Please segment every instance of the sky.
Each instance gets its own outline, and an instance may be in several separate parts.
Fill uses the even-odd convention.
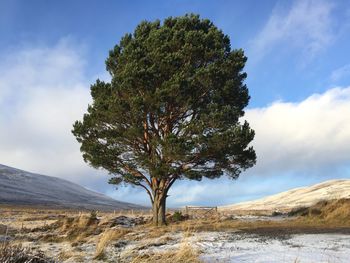
[[[167,203],[171,207],[190,205],[224,205],[258,198],[297,187],[306,186],[332,179],[350,178],[350,0],[329,1],[325,0],[267,1],[204,1],[200,0],[138,1],[90,1],[0,0],[0,163],[29,171],[58,177],[78,183],[90,189],[104,193],[119,200],[149,205],[149,199],[142,189],[130,187],[116,188],[107,184],[109,176],[106,171],[93,169],[83,162],[78,144],[70,131],[75,120],[81,119],[91,101],[89,89],[97,78],[108,81],[110,77],[106,71],[104,62],[109,52],[124,34],[132,32],[138,23],[144,20],[152,21],[192,13],[208,18],[230,38],[232,48],[242,48],[249,59],[245,68],[248,76],[246,81],[251,97],[244,119],[248,120],[256,135],[253,145],[257,154],[257,165],[242,173],[238,180],[223,178],[198,182],[185,180],[176,182],[170,192]]]

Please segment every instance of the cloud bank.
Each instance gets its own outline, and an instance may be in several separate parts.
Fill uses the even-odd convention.
[[[54,47],[26,48],[1,57],[0,64],[0,163],[31,171],[64,178],[105,193],[125,201],[149,204],[147,196],[136,188],[122,188],[116,192],[106,183],[108,176],[106,172],[96,171],[85,164],[79,151],[79,146],[71,132],[73,122],[82,117],[90,101],[89,86],[94,80],[85,73],[84,55],[80,47],[66,41],[61,41]],[[276,191],[291,188],[296,174],[311,174],[318,178],[329,179],[341,176],[350,176],[350,87],[337,87],[320,94],[314,94],[299,102],[289,102],[277,101],[266,107],[247,109],[245,117],[256,132],[256,137],[253,143],[258,157],[257,165],[243,174],[237,183],[223,179],[214,181],[192,182],[181,181],[176,183],[170,194],[169,204],[173,206],[191,203],[198,204],[227,204],[246,196],[253,197],[258,193],[270,193],[273,187]],[[348,170],[347,174],[343,173],[342,166]]]
[[[84,74],[84,61],[78,47],[73,47],[69,41],[63,40],[53,47],[26,48],[1,57],[0,67],[1,76],[0,81],[0,162],[9,165],[37,172],[68,178],[81,175],[86,170],[81,158],[78,146],[70,132],[74,121],[81,118],[90,100],[87,78]]]
[[[274,171],[314,171],[321,174],[327,169],[341,165],[350,165],[350,87],[347,88],[334,88],[329,90],[322,94],[315,94],[298,103],[280,102],[276,102],[267,107],[263,108],[250,109],[246,113],[246,117],[256,132],[256,137],[253,144],[258,154],[258,160],[257,165],[254,169],[255,173],[263,174],[270,173]]]

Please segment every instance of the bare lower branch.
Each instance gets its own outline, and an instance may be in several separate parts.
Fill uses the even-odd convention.
[[[151,201],[153,205],[154,200],[152,195],[149,189],[144,185],[140,183],[133,183],[136,185],[141,187],[145,189],[151,200]]]

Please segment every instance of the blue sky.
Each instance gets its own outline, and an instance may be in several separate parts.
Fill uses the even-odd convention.
[[[2,1],[0,8],[0,163],[40,173],[62,177],[125,201],[148,204],[147,196],[135,188],[121,188],[116,191],[106,183],[108,176],[105,172],[93,170],[83,163],[78,145],[70,132],[73,121],[81,117],[90,101],[89,86],[96,78],[109,79],[103,63],[109,51],[125,33],[131,32],[140,21],[160,19],[192,12],[210,19],[230,37],[232,48],[243,48],[248,58],[246,69],[248,74],[247,83],[251,96],[251,102],[248,107],[246,117],[256,131],[256,139],[253,144],[257,151],[258,161],[257,166],[246,172],[235,182],[224,179],[212,181],[195,182],[181,181],[174,185],[169,202],[171,206],[191,204],[224,204],[257,198],[284,190],[336,178],[350,178],[350,48],[350,1],[334,1],[320,0],[286,1],[80,1]]]

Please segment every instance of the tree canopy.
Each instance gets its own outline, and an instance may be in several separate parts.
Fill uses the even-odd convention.
[[[243,70],[247,59],[241,49],[231,49],[229,37],[216,27],[212,22],[191,14],[180,17],[169,17],[162,23],[158,20],[153,22],[143,21],[136,28],[133,34],[126,34],[109,54],[105,66],[111,77],[110,83],[98,80],[91,87],[92,103],[81,121],[76,121],[72,132],[80,143],[84,160],[94,167],[106,169],[112,176],[110,183],[116,184],[125,183],[143,187],[150,196],[154,210],[154,215],[159,214],[156,223],[164,223],[165,201],[169,189],[175,181],[181,179],[200,180],[204,177],[212,179],[224,175],[236,179],[242,171],[254,165],[256,158],[254,149],[249,145],[254,137],[254,132],[246,121],[240,121],[250,98],[244,81],[247,75]]]

